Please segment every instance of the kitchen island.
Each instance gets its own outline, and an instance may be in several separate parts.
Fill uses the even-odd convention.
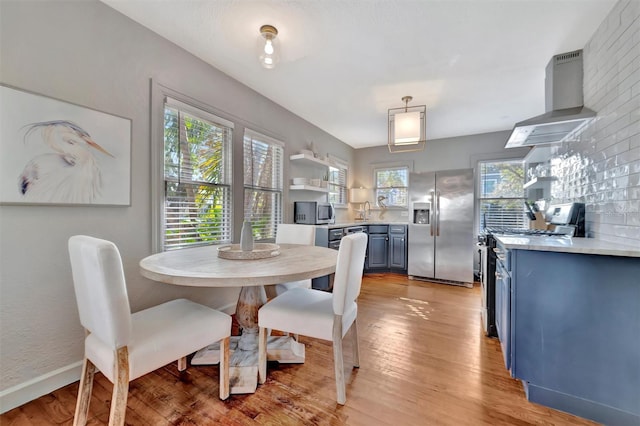
[[[640,425],[640,249],[584,238],[553,237],[497,236],[496,322],[506,365],[513,377],[522,381],[528,400],[607,424]]]

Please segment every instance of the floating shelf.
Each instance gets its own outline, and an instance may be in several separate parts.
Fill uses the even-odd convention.
[[[327,193],[329,192],[328,188],[325,188],[308,185],[292,185],[288,188],[291,190],[300,190],[313,191]]]
[[[314,157],[308,154],[293,154],[295,155],[290,155],[290,160],[293,161],[301,161],[323,166],[327,167],[330,166],[330,163],[324,160],[321,160]]]
[[[552,176],[547,176],[545,177],[540,177],[534,178],[524,184],[523,187],[525,189],[531,189],[540,188],[546,183],[552,182],[557,180],[557,178]]]

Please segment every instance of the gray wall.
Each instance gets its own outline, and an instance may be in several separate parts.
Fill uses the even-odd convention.
[[[75,234],[88,234],[114,241],[121,250],[132,308],[136,311],[178,296],[185,296],[218,308],[233,309],[238,289],[220,290],[180,288],[143,279],[138,272],[138,261],[151,253],[150,78],[211,106],[222,116],[235,122],[234,151],[236,164],[240,164],[242,127],[249,123],[253,129],[281,139],[286,143],[285,158],[305,147],[312,139],[323,155],[329,153],[351,162],[353,150],[346,145],[98,1],[1,1],[0,5],[0,79],[2,83],[132,119],[132,174],[130,207],[0,206],[0,323],[2,330],[0,345],[0,400],[2,411],[79,378],[78,362],[82,359],[82,331],[76,308],[66,247],[68,238]],[[242,200],[241,178],[235,173],[234,199]],[[240,208],[235,216],[236,232],[239,236],[242,213]],[[285,161],[285,179],[289,180],[289,163]],[[256,72],[268,72],[256,64]],[[285,206],[290,203],[285,192]]]
[[[353,182],[356,187],[373,188],[373,169],[380,164],[407,164],[411,171],[420,172],[471,168],[475,168],[479,160],[500,159],[513,159],[524,158],[529,148],[503,149],[510,131],[496,132],[442,139],[428,140],[424,151],[418,152],[390,154],[386,146],[358,149],[354,162],[355,166]],[[406,210],[389,210],[384,213],[384,220],[399,221],[407,221]],[[357,206],[352,206],[351,213],[355,214]],[[375,211],[372,218],[377,219]],[[374,199],[369,200],[374,205]]]

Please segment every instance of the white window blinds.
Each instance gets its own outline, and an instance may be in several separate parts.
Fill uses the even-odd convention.
[[[479,198],[480,232],[487,227],[502,228],[506,227],[515,228],[525,228],[524,197],[524,167],[521,160],[513,161],[483,162],[479,164]]]
[[[244,158],[244,219],[252,222],[254,239],[259,240],[271,239],[275,238],[277,224],[282,221],[283,164],[283,143],[274,139],[250,130],[245,129],[243,148]]]
[[[347,205],[347,195],[348,167],[345,162],[334,159],[331,159],[332,164],[329,166],[328,185],[329,193],[328,195],[329,201],[335,205]]]
[[[199,245],[232,242],[231,230],[231,147],[233,124],[223,119],[171,98],[166,98],[164,110],[164,199],[163,222],[163,251]]]

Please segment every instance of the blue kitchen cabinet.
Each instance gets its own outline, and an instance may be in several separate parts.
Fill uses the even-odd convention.
[[[507,256],[510,256],[510,252],[506,250],[499,243],[495,249],[497,257],[496,261],[495,298],[496,296],[495,307],[495,315],[496,327],[501,346],[505,366],[509,371],[511,368],[511,321],[510,317],[511,313],[511,277],[506,262]]]
[[[392,270],[406,271],[407,267],[407,242],[406,235],[407,225],[389,225],[389,268]]]
[[[496,320],[506,365],[512,376],[522,380],[528,400],[607,424],[624,425],[640,425],[640,258],[634,257],[614,256],[516,249],[507,251],[511,281],[504,280],[496,279]]]
[[[369,235],[367,259],[368,263],[368,269],[384,269],[388,268],[388,241],[387,226],[376,225],[374,226],[369,226]],[[383,232],[377,233],[371,228],[379,228],[384,230]]]

